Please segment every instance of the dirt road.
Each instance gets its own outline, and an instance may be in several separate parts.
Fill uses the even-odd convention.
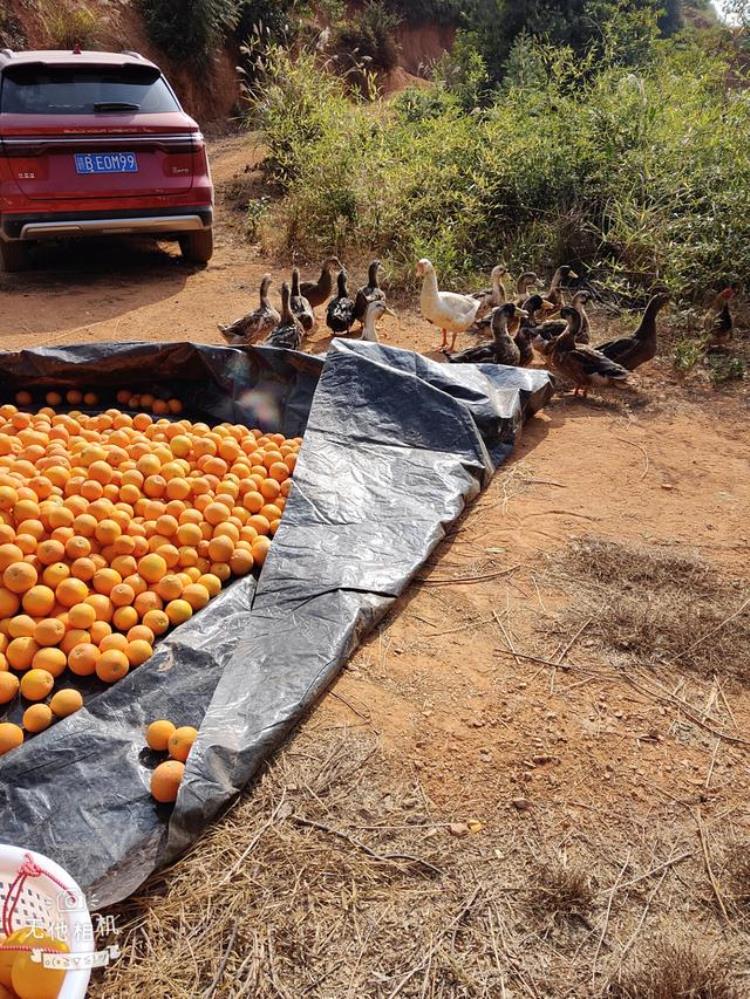
[[[378,743],[379,753],[362,764],[360,784],[390,788],[407,779],[423,796],[434,833],[406,844],[447,864],[478,863],[493,884],[515,882],[541,858],[574,857],[586,872],[595,872],[596,892],[581,926],[562,942],[538,930],[525,970],[504,964],[514,995],[594,995],[597,963],[610,973],[643,912],[644,896],[628,894],[607,911],[608,891],[628,864],[630,881],[679,851],[688,851],[682,888],[668,867],[664,887],[643,913],[648,934],[670,921],[678,892],[680,932],[718,938],[721,914],[705,870],[694,813],[699,810],[720,867],[728,839],[750,835],[748,757],[750,696],[728,645],[723,664],[708,657],[688,668],[694,650],[747,631],[747,564],[750,551],[750,454],[743,403],[727,394],[685,389],[664,359],[644,373],[637,397],[610,401],[559,398],[528,426],[512,463],[499,474],[382,628],[365,643],[302,734],[307,746],[333,729]],[[276,262],[262,259],[242,240],[241,219],[220,200],[216,256],[207,270],[191,270],[169,251],[108,245],[44,250],[39,271],[0,279],[0,349],[95,340],[184,339],[221,343],[215,326],[248,310],[263,271],[283,272]],[[196,955],[174,950],[179,881],[136,904],[136,923],[150,932],[150,947],[137,947],[101,985],[101,995],[153,994],[171,937],[170,996],[196,996],[211,983],[232,913],[210,890],[211,869],[196,855],[184,867],[205,893],[193,904],[211,906],[216,941]],[[294,996],[386,995],[399,981],[402,957],[381,953],[377,929],[364,939],[355,965],[344,930],[332,928],[326,959],[298,960],[294,933],[279,914],[259,910],[257,883],[246,901],[248,913],[274,921],[279,965],[261,957],[255,995],[274,994],[277,974]],[[427,352],[436,346],[435,332],[404,304],[383,326],[385,342]],[[217,183],[224,190],[253,158],[243,139],[218,142],[213,158]],[[683,629],[682,649],[669,639],[677,608],[665,601],[673,583],[683,587],[685,606],[695,609],[698,633]],[[424,925],[413,938],[426,948],[437,929],[429,920],[453,889],[441,887],[421,897]],[[228,823],[238,853],[253,833],[251,797]],[[643,621],[653,609],[653,648],[664,646],[657,670],[644,668]],[[680,558],[708,558],[715,580],[699,590]],[[354,787],[348,801],[381,830],[390,805],[364,803]],[[612,543],[605,572],[598,548],[586,548],[571,569],[570,544],[585,538]],[[445,825],[473,817],[484,825],[478,834],[452,839]],[[621,601],[641,601],[614,637],[600,621],[615,620]],[[428,965],[426,975],[458,959],[455,929],[452,943]],[[421,995],[501,995],[504,991],[442,990],[434,984]],[[699,616],[715,594],[724,601],[709,628]],[[318,987],[320,969],[339,956],[343,970]],[[387,925],[390,909],[374,900],[370,910],[375,926]],[[289,850],[311,849],[310,829],[289,840]],[[649,553],[675,572],[648,573]],[[479,972],[465,953],[460,956],[466,977]],[[338,825],[354,820],[345,809],[336,813]],[[508,925],[526,918],[520,902]],[[381,965],[390,984],[374,985]],[[219,828],[205,847],[222,842]]]

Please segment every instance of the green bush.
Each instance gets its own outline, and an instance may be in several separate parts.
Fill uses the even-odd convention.
[[[325,74],[310,54],[296,61],[278,50],[268,79],[250,104],[257,124],[265,130],[269,150],[268,173],[287,194],[269,215],[277,248],[318,256],[334,244],[342,253],[375,250],[388,258],[394,276],[406,279],[420,255],[430,256],[445,284],[502,260],[514,266],[548,268],[566,260],[630,286],[643,287],[664,279],[682,293],[749,279],[750,259],[750,89],[729,86],[726,62],[692,45],[659,42],[648,67],[636,72],[611,62],[596,73],[570,51],[538,46],[532,51],[544,78],[529,86],[508,83],[485,109],[466,115],[457,97],[439,89],[428,97],[408,93],[395,102],[349,102],[343,82]]]
[[[364,7],[352,17],[342,21],[336,28],[333,46],[347,67],[357,67],[361,65],[371,69],[387,71],[394,67],[398,60],[398,50],[394,37],[395,30],[400,22],[400,18],[388,10],[385,5],[377,0],[368,0]]]
[[[140,0],[140,5],[150,37],[169,57],[181,62],[205,63],[213,54],[227,32],[237,24],[240,12],[237,0]]]

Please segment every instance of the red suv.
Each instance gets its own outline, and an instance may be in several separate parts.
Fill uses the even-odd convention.
[[[29,245],[37,240],[59,237],[118,234],[155,234],[161,239],[178,239],[183,256],[194,262],[207,263],[212,253],[213,189],[204,141],[197,124],[183,110],[159,68],[136,53],[38,51],[18,52],[0,49],[0,263],[7,272],[22,269],[27,263]]]

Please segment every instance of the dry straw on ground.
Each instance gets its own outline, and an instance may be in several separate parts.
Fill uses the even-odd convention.
[[[172,870],[152,880],[142,894],[115,910],[123,956],[93,990],[98,999],[229,997],[341,999],[567,997],[585,999],[611,994],[642,999],[729,999],[739,965],[730,972],[717,960],[698,973],[665,950],[658,961],[645,946],[665,920],[676,935],[702,938],[710,949],[720,930],[695,839],[695,828],[646,824],[604,811],[593,823],[570,828],[566,817],[551,810],[528,815],[505,811],[489,817],[482,831],[455,836],[457,814],[439,814],[417,781],[407,775],[401,761],[385,756],[374,737],[314,729],[308,724],[239,805]]]
[[[695,555],[655,545],[628,544],[587,537],[569,547],[565,556],[551,564],[549,573],[565,582],[572,597],[567,626],[586,619],[586,634],[610,652],[639,658],[642,662],[693,670],[709,678],[713,672],[743,681],[750,681],[750,662],[746,653],[750,646],[750,590],[746,583],[725,577],[710,562]]]

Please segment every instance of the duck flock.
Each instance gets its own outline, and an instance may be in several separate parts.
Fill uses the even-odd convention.
[[[535,271],[525,271],[518,277],[513,294],[507,291],[508,271],[502,263],[492,270],[490,287],[468,294],[440,291],[434,266],[427,258],[418,261],[415,272],[422,281],[420,308],[423,317],[442,331],[439,351],[448,363],[474,363],[529,366],[537,355],[546,366],[573,384],[575,395],[586,395],[590,388],[621,387],[628,385],[631,372],[656,356],[657,317],[670,301],[670,291],[663,285],[655,285],[641,318],[633,333],[592,346],[593,329],[586,307],[592,299],[591,292],[569,287],[579,277],[569,264],[558,267],[547,288]],[[385,314],[396,315],[386,304],[386,295],[379,282],[380,260],[371,261],[366,284],[350,295],[347,272],[335,255],[324,260],[318,280],[302,281],[297,267],[292,270],[291,282],[281,284],[281,313],[269,301],[270,273],[261,279],[259,307],[219,331],[231,346],[261,344],[298,350],[317,323],[315,310],[326,306],[326,324],[334,336],[350,335],[356,323],[360,339],[377,342],[377,321]],[[735,292],[730,287],[718,293],[704,319],[707,348],[724,350],[732,336],[733,322],[729,304]],[[456,352],[457,336],[466,335],[476,341],[472,346]]]

